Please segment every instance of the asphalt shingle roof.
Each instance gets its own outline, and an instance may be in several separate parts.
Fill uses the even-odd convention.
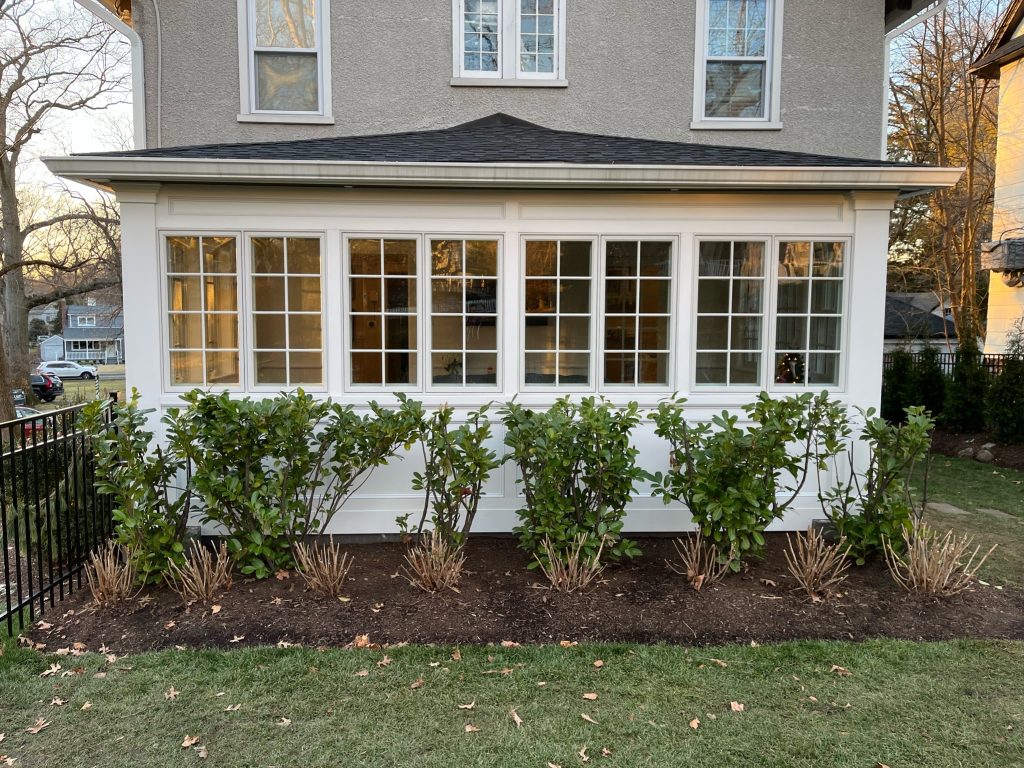
[[[886,339],[910,339],[948,337],[956,338],[955,326],[952,322],[930,312],[924,311],[908,302],[887,293],[884,335]]]
[[[751,166],[774,167],[915,167],[902,163],[754,148],[687,143],[581,133],[551,129],[497,112],[489,117],[445,129],[363,136],[345,136],[287,141],[166,147],[115,153],[94,153],[90,156],[211,160],[258,160],[399,163],[549,163],[556,164],[703,166],[734,167]]]

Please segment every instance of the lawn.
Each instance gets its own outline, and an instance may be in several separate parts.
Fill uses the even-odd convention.
[[[759,647],[689,648],[622,646],[463,648],[457,662],[450,647],[411,647],[382,650],[249,649],[230,652],[170,651],[108,661],[101,655],[51,658],[11,647],[0,661],[0,726],[7,734],[0,748],[21,766],[391,766],[647,766],[896,766],[1024,765],[1024,644],[988,642],[932,644],[872,642],[863,644],[801,643]],[[63,667],[43,678],[53,662]],[[25,729],[46,723],[36,735]]]

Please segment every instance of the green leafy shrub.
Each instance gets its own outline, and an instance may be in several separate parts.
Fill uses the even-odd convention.
[[[986,414],[990,429],[998,440],[1009,443],[1024,443],[1024,319],[1018,319],[1007,335],[1006,354],[1000,374],[992,379],[986,400]]]
[[[534,411],[511,401],[501,411],[506,432],[505,443],[509,450],[508,456],[518,467],[526,504],[518,513],[523,524],[515,529],[522,547],[542,560],[546,557],[544,541],[565,560],[584,537],[576,556],[590,562],[601,549],[607,559],[616,560],[641,554],[637,544],[621,536],[626,505],[632,497],[636,484],[646,478],[646,473],[636,465],[637,449],[633,447],[629,436],[640,419],[636,402],[618,409],[603,399],[585,398],[576,406],[565,396],[546,411]]]
[[[776,400],[763,392],[754,403],[743,406],[749,425],[741,428],[738,415],[723,412],[708,422],[689,423],[685,416],[685,398],[674,397],[659,404],[658,409],[650,414],[656,426],[656,433],[670,443],[672,469],[653,475],[653,492],[667,503],[678,501],[685,503],[702,536],[716,546],[723,561],[733,557],[730,567],[739,571],[742,559],[764,548],[764,531],[771,522],[781,517],[800,494],[811,471],[825,467],[825,461],[841,451],[848,431],[845,410],[825,393],[816,396],[808,393]]]
[[[913,356],[907,350],[897,349],[890,353],[890,361],[883,374],[881,405],[881,416],[894,423],[900,423],[904,417],[904,408],[917,404],[918,378]]]
[[[187,457],[174,449],[157,446],[151,449],[153,434],[145,428],[149,410],[139,409],[139,393],[133,389],[130,400],[123,404],[113,404],[110,424],[104,420],[104,402],[96,400],[82,410],[80,426],[90,434],[95,453],[97,490],[113,497],[114,538],[124,552],[131,570],[142,583],[156,583],[164,579],[171,565],[184,564],[183,540],[192,502],[188,479],[190,467]],[[183,478],[183,485],[179,485],[179,477]]]
[[[926,346],[917,356],[915,367],[916,379],[916,402],[907,402],[904,407],[920,405],[934,418],[942,412],[944,406],[946,382],[947,378],[943,372],[939,359],[939,350],[932,346]]]
[[[860,412],[864,422],[858,441],[867,448],[868,460],[865,470],[858,472],[855,468],[853,447],[846,451],[847,471],[839,472],[837,466],[835,485],[820,492],[823,511],[847,543],[850,555],[859,566],[873,558],[884,556],[887,543],[897,549],[902,545],[904,533],[910,530],[914,517],[920,513],[910,483],[916,467],[927,461],[934,421],[921,406],[907,408],[904,424],[896,424],[877,416],[874,409]]]
[[[952,432],[978,432],[985,430],[986,422],[984,405],[989,384],[990,376],[982,364],[982,356],[976,345],[969,340],[963,340],[957,352],[952,374],[946,385],[944,405],[938,420],[942,427]]]

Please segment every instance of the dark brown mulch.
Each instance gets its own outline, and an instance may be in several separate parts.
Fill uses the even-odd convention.
[[[470,541],[467,566],[474,571],[464,578],[460,593],[428,594],[410,585],[400,572],[404,547],[398,543],[354,544],[348,548],[356,560],[346,587],[347,603],[306,592],[299,576],[255,582],[239,581],[217,601],[219,612],[198,606],[186,611],[175,594],[164,589],[150,591],[145,602],[121,613],[91,609],[87,592],[54,609],[45,619],[53,626],[30,634],[51,651],[80,641],[93,651],[104,645],[116,654],[179,646],[235,648],[245,645],[274,645],[282,641],[313,646],[342,646],[359,634],[369,634],[373,642],[455,643],[593,641],[665,642],[682,644],[759,643],[797,639],[861,640],[878,637],[929,640],[964,638],[1024,638],[1024,591],[980,586],[966,594],[942,600],[911,595],[896,586],[880,563],[853,569],[840,597],[814,605],[796,591],[783,561],[783,536],[770,536],[767,556],[745,572],[697,593],[663,564],[673,552],[669,538],[642,538],[643,557],[606,571],[606,580],[587,594],[561,595],[539,587],[541,575],[526,569],[527,559],[511,539],[480,538]]]
[[[995,444],[991,451],[994,457],[991,463],[997,466],[1024,471],[1024,444],[1011,445],[998,443],[989,433],[968,433],[958,434],[946,432],[938,429],[933,432],[932,439],[932,449],[934,453],[955,457],[959,455],[962,450],[969,448],[975,452],[986,444]]]

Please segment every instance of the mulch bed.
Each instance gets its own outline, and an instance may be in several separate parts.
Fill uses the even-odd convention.
[[[120,612],[91,608],[87,591],[50,610],[44,619],[52,626],[32,629],[31,639],[52,651],[79,641],[93,651],[103,646],[116,654],[175,647],[232,648],[290,643],[312,646],[343,646],[368,633],[373,643],[551,643],[563,640],[584,641],[663,642],[692,645],[816,639],[857,640],[881,637],[926,640],[965,638],[1024,639],[1024,591],[981,586],[959,596],[941,600],[910,595],[893,582],[881,563],[853,569],[839,596],[815,605],[794,589],[783,558],[784,536],[771,535],[766,556],[750,568],[698,593],[665,567],[664,560],[674,554],[670,538],[640,538],[644,555],[632,562],[607,569],[604,581],[586,594],[560,595],[541,587],[542,575],[526,569],[527,558],[512,539],[492,537],[473,538],[468,547],[467,575],[459,593],[428,594],[410,585],[400,572],[404,547],[396,543],[354,544],[348,548],[356,560],[345,589],[348,601],[329,600],[306,591],[298,574],[261,581],[237,580],[233,588],[218,598],[216,614],[207,606],[186,610],[176,595],[165,589],[149,590],[143,600]]]
[[[1024,444],[1012,445],[998,443],[991,435],[984,433],[968,433],[958,434],[946,432],[938,429],[933,432],[932,439],[932,451],[937,454],[956,457],[964,450],[969,448],[974,452],[988,444],[995,444],[991,451],[993,458],[991,464],[997,466],[1024,471]]]

